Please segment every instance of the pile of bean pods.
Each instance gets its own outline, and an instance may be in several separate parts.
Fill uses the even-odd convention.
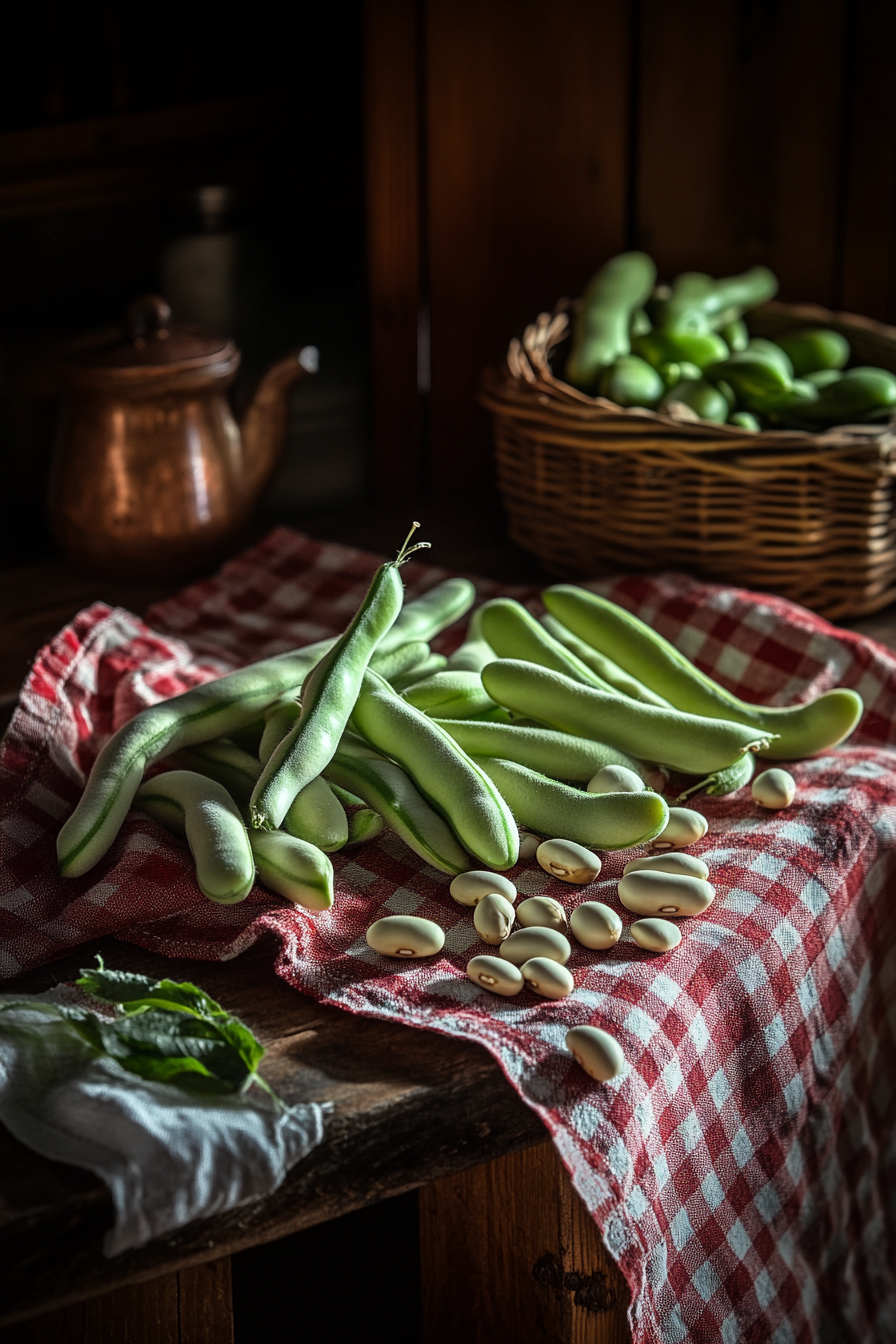
[[[662,794],[670,770],[691,777],[681,794],[730,792],[751,782],[757,752],[781,760],[810,755],[843,740],[857,724],[863,705],[854,691],[839,689],[793,708],[766,709],[742,701],[701,673],[670,644],[613,603],[575,585],[553,585],[542,594],[546,612],[539,620],[513,599],[492,599],[475,611],[462,646],[448,658],[431,652],[429,640],[466,614],[475,601],[474,585],[462,577],[447,580],[405,604],[399,568],[412,551],[413,528],[396,559],[381,566],[344,635],[243,668],[143,711],[110,738],[97,757],[80,801],[58,835],[59,870],[68,877],[85,873],[106,854],[131,806],[139,807],[188,843],[202,893],[221,904],[243,900],[255,881],[310,910],[327,908],[334,898],[331,853],[390,827],[426,863],[451,876],[469,871],[472,860],[493,873],[509,869],[544,837],[598,850],[689,843],[689,809],[670,808]],[[787,772],[774,769],[763,800],[769,806],[787,806]],[[161,761],[167,769],[144,776]]]
[[[765,266],[756,266],[741,275],[720,279],[692,271],[678,276],[670,285],[656,285],[656,268],[648,255],[632,251],[609,260],[588,283],[575,321],[565,374],[567,381],[583,391],[605,397],[621,406],[668,410],[680,417],[732,424],[750,432],[774,427],[815,432],[838,424],[887,421],[896,413],[896,374],[877,367],[848,367],[852,354],[848,340],[837,330],[796,328],[773,341],[751,337],[742,314],[775,296],[778,286],[775,275]]]

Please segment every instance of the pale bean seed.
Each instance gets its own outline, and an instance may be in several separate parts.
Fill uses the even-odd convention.
[[[542,841],[536,852],[536,857],[541,867],[555,877],[563,881],[580,885],[584,885],[596,879],[601,869],[601,861],[593,852],[574,842],[558,838]]]
[[[677,926],[662,918],[645,918],[637,921],[630,926],[634,941],[643,949],[659,953],[670,951],[681,943],[681,932]]]
[[[519,966],[533,958],[547,958],[562,964],[567,962],[571,954],[571,948],[567,938],[557,930],[542,928],[520,929],[511,935],[501,944],[500,957]]]
[[[491,945],[498,946],[508,937],[512,930],[515,916],[513,904],[501,894],[489,893],[476,903],[473,914],[473,923],[482,940]]]
[[[625,1062],[622,1050],[615,1038],[602,1029],[588,1025],[573,1027],[566,1035],[565,1041],[567,1048],[580,1066],[589,1076],[597,1081],[604,1082],[616,1076],[623,1070]]]
[[[669,915],[680,917],[698,914],[708,908],[715,896],[715,889],[709,882],[693,876],[647,870],[640,870],[624,875],[618,886],[619,899],[626,908],[640,915]]]
[[[571,931],[580,944],[593,950],[602,950],[615,946],[622,932],[622,922],[618,914],[605,904],[595,901],[588,901],[581,904],[572,911],[570,918]]]
[[[511,880],[500,874],[486,870],[472,870],[455,876],[449,887],[450,896],[459,904],[467,906],[474,906],[488,894],[498,894],[504,897],[513,905],[517,895],[516,887]]]
[[[525,928],[536,927],[554,929],[564,934],[568,925],[565,911],[560,903],[552,898],[543,896],[536,896],[524,900],[517,909],[516,914],[520,924]]]
[[[565,966],[547,957],[535,957],[525,962],[521,969],[522,974],[527,986],[542,997],[557,1000],[567,997],[574,990],[574,979]]]
[[[534,858],[541,841],[540,837],[529,832],[521,831],[520,838],[519,859],[522,860]]]
[[[681,807],[669,807],[669,820],[664,829],[654,839],[652,843],[657,849],[692,844],[703,838],[708,831],[708,823],[705,817],[692,809]]]
[[[628,792],[642,792],[644,787],[644,782],[635,772],[623,766],[617,765],[608,765],[599,770],[590,780],[587,785],[587,792],[597,794]]]
[[[628,862],[623,869],[623,875],[638,871],[655,871],[694,877],[706,880],[709,875],[709,869],[706,863],[697,856],[678,852],[669,852],[642,856]]]
[[[384,917],[374,922],[367,930],[366,941],[372,949],[385,955],[406,958],[428,957],[437,953],[444,947],[445,938],[444,931],[433,921],[413,915],[395,915]]]
[[[472,982],[485,988],[491,992],[504,996],[514,996],[521,991],[525,983],[521,971],[514,964],[491,955],[477,955],[467,965],[467,975]]]
[[[754,800],[767,808],[775,810],[786,808],[793,802],[796,792],[796,782],[786,769],[773,768],[760,773],[752,782],[752,795]]]

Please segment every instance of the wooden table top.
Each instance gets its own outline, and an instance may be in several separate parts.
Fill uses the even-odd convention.
[[[171,961],[113,940],[86,946],[74,955],[2,987],[4,992],[36,992],[74,976],[100,949],[112,967],[196,981],[250,1026],[268,1050],[261,1070],[285,1101],[330,1101],[334,1106],[323,1143],[293,1169],[281,1189],[265,1201],[190,1225],[177,1234],[107,1262],[102,1255],[102,1238],[113,1217],[108,1189],[92,1174],[41,1158],[0,1128],[0,1323],[244,1249],[545,1140],[543,1124],[517,1096],[491,1057],[479,1046],[321,1006],[289,987],[273,973],[274,942],[269,938],[230,963]],[[143,613],[152,602],[173,593],[179,585],[137,585],[80,576],[59,560],[0,574],[0,704],[11,714],[20,684],[37,649],[83,607],[98,598]],[[501,538],[500,518],[454,506],[449,510],[428,508],[434,562],[510,581],[538,581],[538,563]],[[357,509],[301,521],[312,534],[388,553],[411,509],[399,506]],[[896,612],[892,610],[850,625],[896,648]]]

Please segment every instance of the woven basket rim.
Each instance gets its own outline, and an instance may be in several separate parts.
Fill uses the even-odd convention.
[[[896,418],[882,424],[847,424],[819,431],[767,430],[749,433],[737,427],[644,408],[624,408],[602,397],[590,397],[554,375],[549,364],[550,355],[566,336],[570,317],[582,301],[562,297],[551,314],[543,313],[526,329],[522,338],[512,338],[503,367],[484,370],[479,400],[488,410],[515,418],[540,420],[556,425],[559,417],[566,432],[588,437],[598,428],[605,432],[614,429],[633,440],[641,433],[654,431],[667,443],[676,438],[682,450],[701,454],[774,451],[779,458],[783,449],[799,455],[790,464],[797,465],[809,452],[815,461],[822,450],[827,458],[839,454],[851,458],[875,459],[879,468],[896,461]],[[848,332],[859,331],[888,341],[896,352],[896,328],[860,315],[832,310],[816,304],[772,301],[753,310],[746,318],[765,315],[792,320],[794,327],[821,324]]]

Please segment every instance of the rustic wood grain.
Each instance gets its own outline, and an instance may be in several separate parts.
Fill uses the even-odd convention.
[[[366,174],[375,488],[382,497],[409,496],[420,490],[423,480],[423,443],[417,360],[420,307],[421,224],[420,209],[421,148],[419,131],[417,6],[413,0],[368,0],[365,9],[365,60],[364,119]]]
[[[625,245],[626,175],[628,132],[629,10],[626,0],[606,0],[599,7],[563,0],[546,7],[531,0],[427,0],[426,39],[429,285],[432,329],[432,389],[430,401],[431,477],[434,491],[478,492],[491,478],[488,426],[474,400],[482,367],[503,358],[509,337],[565,292],[578,292],[599,263]]]
[[[475,1344],[505,1339],[556,1341],[561,1344],[629,1344],[632,1336],[626,1319],[630,1292],[579,1197],[575,1193],[552,1144],[546,1143],[431,1184],[420,1193],[422,1272],[426,1344],[451,1344],[460,1337]]]
[[[3,990],[35,992],[75,975],[100,947],[108,965],[196,981],[248,1024],[268,1049],[262,1072],[286,1102],[330,1101],[334,1106],[323,1143],[293,1169],[280,1189],[267,1200],[192,1224],[175,1235],[107,1261],[102,1254],[102,1238],[112,1219],[111,1197],[100,1181],[87,1173],[39,1157],[0,1130],[0,1321],[15,1319],[203,1263],[282,1236],[541,1140],[545,1130],[482,1048],[401,1025],[363,1018],[320,1005],[294,991],[272,971],[274,944],[268,940],[230,963],[201,963],[157,957],[109,939],[17,982],[6,982]]]

